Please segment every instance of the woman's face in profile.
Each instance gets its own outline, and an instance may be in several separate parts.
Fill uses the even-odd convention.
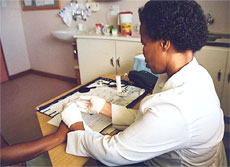
[[[162,40],[158,40],[154,41],[151,39],[147,33],[147,31],[146,24],[141,24],[140,30],[141,36],[141,41],[143,45],[143,53],[145,58],[146,66],[146,67],[151,69],[151,71],[155,74],[160,74],[166,72],[167,62],[167,58],[165,54],[163,54],[163,49],[161,44]]]

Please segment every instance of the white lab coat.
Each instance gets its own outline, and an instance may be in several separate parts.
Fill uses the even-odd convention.
[[[153,94],[143,99],[140,105],[139,111],[127,109],[124,107],[112,105],[112,121],[113,125],[122,128],[127,127],[125,130],[114,136],[102,135],[100,133],[89,131],[76,131],[68,133],[66,152],[74,155],[94,158],[109,166],[117,166],[136,163],[145,161],[145,165],[154,166],[222,166],[226,164],[226,158],[222,143],[224,128],[223,113],[220,107],[219,99],[216,94],[212,79],[206,70],[198,64],[194,57],[193,60],[174,75],[168,79],[166,74],[160,75]]]

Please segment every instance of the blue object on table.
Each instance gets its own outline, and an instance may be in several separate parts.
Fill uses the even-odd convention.
[[[146,71],[150,73],[151,73],[156,76],[158,77],[159,75],[158,74],[154,74],[152,73],[150,69],[146,67],[146,65],[145,58],[143,54],[141,54],[134,57],[134,70],[139,71]]]

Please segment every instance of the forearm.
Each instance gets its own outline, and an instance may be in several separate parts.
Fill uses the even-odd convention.
[[[106,102],[108,103],[105,103],[101,111],[100,110],[100,114],[102,114],[112,119],[112,123],[116,125],[125,125],[127,126],[133,123],[135,120],[138,113],[138,110],[131,109],[124,106],[117,105],[113,104]]]
[[[47,151],[62,143],[65,139],[60,138],[55,134],[53,134],[40,139],[38,139],[38,140],[26,143],[18,144],[6,147],[1,150],[1,156],[0,154],[1,164],[4,165],[9,165],[29,160]]]
[[[114,140],[110,135],[102,135],[98,133],[94,132],[75,131],[68,134],[68,137],[66,151],[69,154],[75,155],[76,156],[91,157],[94,159],[98,160],[108,166],[121,166],[125,164],[128,164],[128,162],[122,162],[124,161],[128,161],[128,158],[124,158],[119,152],[117,148],[118,140]]]
[[[30,142],[12,145],[13,146],[8,146],[1,149],[0,159],[1,165],[9,165],[25,161],[29,160],[53,148],[64,142],[66,139],[67,134],[69,131],[68,127],[62,122],[61,123],[59,127],[55,133],[44,137],[40,139]]]
[[[100,110],[100,114],[104,115],[110,118],[112,118],[112,107],[111,103],[107,102],[108,103],[105,103],[101,111]]]

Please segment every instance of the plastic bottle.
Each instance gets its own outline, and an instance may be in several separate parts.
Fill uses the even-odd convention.
[[[102,33],[102,24],[97,23],[96,26],[96,34],[101,35]]]

